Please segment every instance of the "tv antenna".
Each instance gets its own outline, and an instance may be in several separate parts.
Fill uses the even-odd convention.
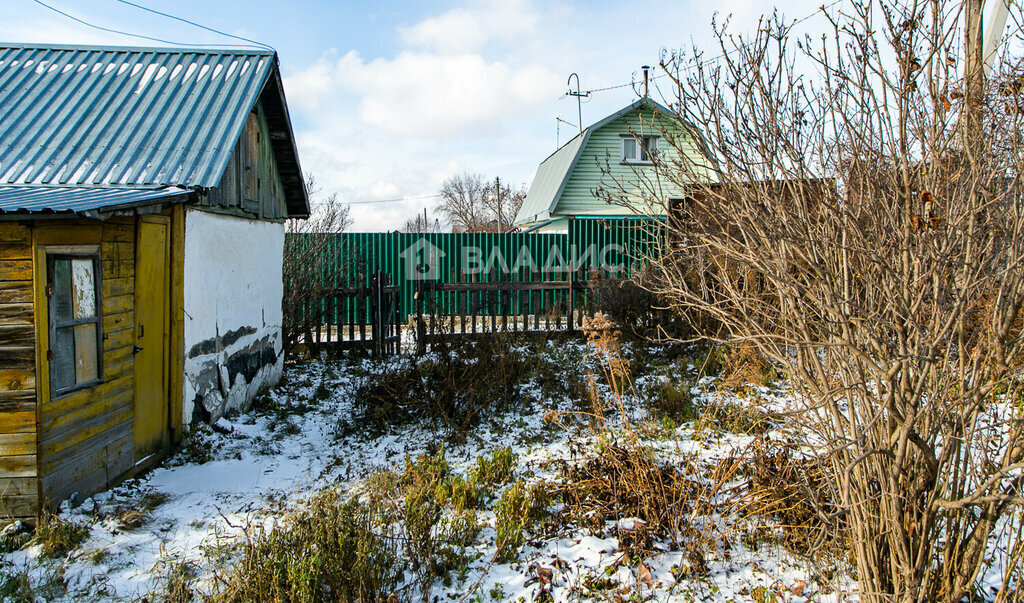
[[[570,87],[566,94],[577,98],[579,129],[581,133],[582,131],[581,98],[591,96],[591,91],[584,93],[580,93],[580,85],[578,73],[572,73],[567,80],[567,85]],[[572,86],[572,82],[573,78],[576,78],[576,91],[573,93]]]
[[[578,125],[565,120],[560,117],[556,116],[556,148],[560,147],[560,125],[563,123],[567,125],[572,127],[576,127]]]

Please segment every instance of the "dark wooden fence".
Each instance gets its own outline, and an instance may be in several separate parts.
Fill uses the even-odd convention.
[[[341,287],[327,290],[321,298],[307,305],[303,314],[305,319],[305,340],[314,356],[325,350],[361,349],[380,355],[397,353],[400,348],[401,338],[399,286],[391,284],[390,276],[382,272],[373,273],[368,287]]]
[[[553,281],[464,282],[460,283],[424,282],[418,284],[415,294],[416,353],[424,353],[429,343],[439,340],[496,333],[555,332],[574,332],[582,325],[583,316],[593,308],[593,296],[588,282],[581,280]]]

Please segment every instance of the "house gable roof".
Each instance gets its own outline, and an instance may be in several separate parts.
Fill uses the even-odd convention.
[[[557,150],[540,164],[522,205],[515,219],[516,224],[530,223],[548,219],[555,203],[563,191],[589,137],[590,129],[588,128]]]
[[[0,46],[0,127],[0,186],[157,189],[175,186],[192,189],[217,187],[246,122],[246,118],[258,100],[263,100],[277,167],[285,188],[289,216],[308,216],[308,205],[278,69],[276,53],[268,50],[226,50],[9,44]]]
[[[641,98],[589,126],[582,132],[557,150],[540,164],[523,204],[515,220],[515,224],[526,224],[549,219],[557,204],[581,156],[592,133],[622,117],[647,106],[669,117],[674,117],[675,113],[650,98]]]

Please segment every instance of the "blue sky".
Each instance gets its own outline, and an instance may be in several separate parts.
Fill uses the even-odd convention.
[[[438,2],[360,2],[235,0],[138,0],[139,4],[271,45],[278,50],[303,169],[315,175],[326,193],[337,193],[343,201],[353,202],[354,231],[391,230],[436,201],[419,197],[434,194],[448,176],[468,171],[528,186],[538,163],[571,136],[572,128],[563,124],[556,140],[556,117],[576,122],[576,102],[564,96],[568,74],[578,72],[584,90],[630,83],[643,64],[657,65],[660,50],[694,46],[713,48],[710,21],[732,15],[731,31],[746,33],[756,26],[758,16],[774,11],[775,3],[762,0],[593,2],[510,0]],[[4,0],[1,41],[142,45],[161,44],[89,29],[30,0]],[[48,4],[96,25],[175,41],[212,44],[235,41],[111,0],[43,0]],[[594,122],[636,99],[631,86],[595,93],[583,106],[583,123]],[[789,0],[778,7],[794,20],[813,13],[822,1]],[[801,25],[811,31],[820,26],[820,16]]]

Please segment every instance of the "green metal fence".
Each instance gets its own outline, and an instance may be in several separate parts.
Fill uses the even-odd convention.
[[[510,281],[561,281],[586,279],[591,272],[599,271],[609,278],[625,278],[638,271],[642,258],[663,240],[661,221],[655,218],[577,218],[568,220],[567,233],[338,233],[329,242],[331,263],[323,268],[334,277],[335,287],[366,287],[377,270],[390,276],[391,283],[400,286],[401,320],[414,312],[414,296],[418,283],[425,281],[445,283]],[[341,320],[350,320],[349,313],[364,311],[355,307],[337,309],[345,315]],[[452,309],[444,307],[437,310],[446,313]]]

